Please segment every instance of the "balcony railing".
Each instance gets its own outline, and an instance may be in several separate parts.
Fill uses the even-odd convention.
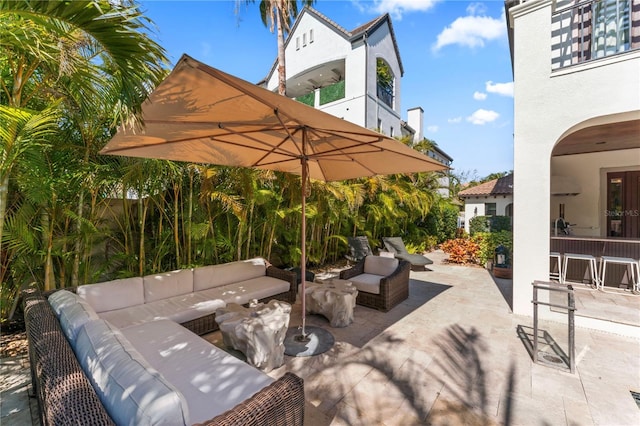
[[[322,105],[341,99],[345,98],[345,81],[343,80],[322,88],[319,91],[319,104]]]
[[[552,70],[601,58],[627,51],[640,48],[640,0],[591,0],[578,2],[568,1],[560,2],[569,5],[565,7],[559,7],[552,17]]]
[[[312,107],[315,107],[315,91],[312,91],[304,95],[300,96],[299,96],[295,98],[297,101]]]
[[[378,84],[377,85],[377,97],[385,104],[391,108],[393,108],[393,92],[391,88]]]

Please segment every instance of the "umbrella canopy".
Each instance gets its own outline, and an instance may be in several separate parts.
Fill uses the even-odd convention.
[[[152,92],[142,107],[143,128],[121,127],[111,141],[101,150],[101,154],[108,154],[274,170],[302,176],[302,214],[301,277],[305,277],[306,252],[305,193],[308,178],[326,181],[333,181],[377,175],[443,170],[445,166],[398,141],[267,90],[206,65],[184,54],[167,78]],[[301,297],[303,315],[302,329],[305,336],[305,297]],[[303,295],[305,282],[302,278]]]
[[[308,177],[319,180],[332,181],[369,176],[437,170],[444,170],[445,166],[398,141],[272,92],[206,65],[184,54],[171,73],[151,94],[143,106],[144,129],[122,128],[100,153],[267,169],[302,175],[301,158],[308,160]]]

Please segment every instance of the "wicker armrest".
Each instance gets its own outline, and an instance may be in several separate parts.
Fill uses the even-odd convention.
[[[250,398],[242,402],[232,409],[200,425],[223,426],[227,425],[244,426],[260,426],[264,425],[287,426],[302,426],[304,421],[304,408],[305,402],[303,380],[292,373],[286,373],[280,379],[260,391]]]
[[[63,333],[56,316],[43,294],[37,288],[24,291],[24,311],[33,388],[38,399],[40,423],[46,425],[114,425],[91,384],[78,362],[72,349]]]
[[[345,280],[364,273],[364,259],[356,264],[352,267],[348,269],[340,271],[340,279],[345,279]]]
[[[288,302],[293,304],[296,300],[297,290],[297,277],[295,272],[289,271],[284,270],[268,264],[266,271],[266,275],[272,277],[287,281],[290,283],[290,289],[288,293]]]
[[[395,271],[390,275],[381,279],[380,282],[380,296],[383,301],[383,306],[382,310],[387,311],[395,306],[402,301],[407,299],[409,294],[409,278],[411,267],[410,262],[404,261],[401,260]]]

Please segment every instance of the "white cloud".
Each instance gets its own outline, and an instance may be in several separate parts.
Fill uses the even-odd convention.
[[[372,10],[377,13],[389,13],[394,20],[401,20],[404,13],[415,12],[423,12],[432,8],[439,0],[374,0],[373,3]]]
[[[435,133],[438,131],[439,127],[440,126],[434,125],[430,125],[426,128],[428,132]]]
[[[455,45],[455,44],[472,48],[480,47],[484,47],[485,42],[497,39],[503,36],[506,30],[504,14],[499,18],[494,18],[487,16],[480,16],[473,14],[480,11],[485,12],[480,8],[470,5],[467,10],[469,14],[468,16],[460,17],[440,32],[437,37],[437,41],[432,46],[432,51],[436,51],[448,45]]]
[[[482,15],[486,14],[487,8],[483,3],[479,3],[478,2],[474,3],[471,3],[467,6],[466,10],[469,15]]]
[[[486,91],[490,93],[495,93],[500,95],[509,97],[513,97],[513,82],[503,83],[494,83],[491,81],[487,81],[485,85]]]
[[[454,117],[456,118],[451,118],[446,121],[451,124],[456,124],[461,122],[462,121],[462,117]]]
[[[499,116],[497,112],[490,110],[478,109],[470,116],[465,119],[475,125],[483,125],[487,123],[495,121]]]
[[[485,93],[476,91],[475,93],[474,91],[473,98],[476,100],[484,100],[487,98],[487,94]]]

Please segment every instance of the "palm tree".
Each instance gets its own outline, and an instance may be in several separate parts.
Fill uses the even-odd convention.
[[[3,47],[0,51],[0,118],[2,130],[0,136],[0,244],[16,243],[15,234],[5,239],[5,223],[28,202],[39,212],[34,218],[33,229],[42,229],[40,245],[44,258],[45,270],[40,274],[47,289],[55,286],[53,269],[58,266],[63,281],[65,269],[61,262],[71,257],[67,253],[72,245],[75,256],[72,274],[76,283],[79,271],[81,245],[73,243],[67,236],[78,238],[81,223],[86,223],[83,212],[86,189],[79,175],[90,173],[92,156],[120,118],[140,112],[140,105],[152,88],[165,75],[167,66],[164,50],[148,37],[149,23],[134,4],[128,1],[116,3],[103,0],[72,2],[56,1],[0,1],[0,39]],[[38,164],[45,164],[51,178],[45,186],[46,173],[40,174],[41,180],[25,178],[24,170],[34,169]],[[66,156],[75,143],[83,150],[70,162]],[[5,250],[1,250],[3,266],[14,265]],[[19,194],[12,199],[13,206],[8,206],[10,190]],[[40,197],[45,189],[51,192],[48,197]],[[74,187],[80,187],[80,191],[67,191]]]
[[[285,37],[289,32],[292,24],[298,15],[298,0],[261,0],[259,5],[262,22],[273,33],[275,27],[277,36],[278,52],[278,94],[286,96],[286,68],[285,49],[284,45]],[[312,6],[316,0],[302,0],[303,6]],[[256,0],[246,0],[246,3],[254,3]]]
[[[70,91],[80,95],[76,101],[81,109],[108,99],[114,112],[113,123],[132,112],[137,113],[152,87],[164,77],[167,63],[164,50],[148,36],[149,24],[136,5],[100,0],[85,2],[54,1],[0,1],[0,37],[3,47],[0,53],[0,63],[3,67],[0,82],[0,104],[15,109],[29,107],[38,111],[62,98]],[[9,174],[4,173],[0,182],[0,223],[4,223]],[[10,170],[10,165],[5,163],[4,151],[0,157],[2,170]],[[109,90],[110,86],[118,87],[117,91]],[[15,127],[18,123],[8,124]]]

